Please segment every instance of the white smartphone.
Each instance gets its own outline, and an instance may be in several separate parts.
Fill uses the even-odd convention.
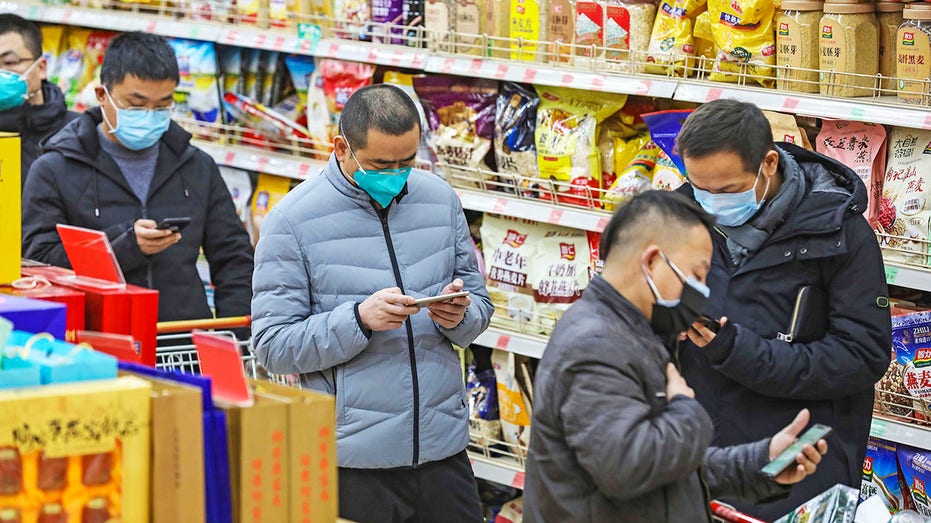
[[[415,300],[414,305],[416,306],[423,307],[434,303],[448,301],[457,298],[469,296],[469,291],[463,291],[454,293],[423,298]]]

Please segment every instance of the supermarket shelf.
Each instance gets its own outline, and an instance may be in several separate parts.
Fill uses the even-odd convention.
[[[925,428],[915,425],[894,420],[879,414],[874,414],[870,434],[871,436],[924,449],[931,449],[931,427]]]
[[[511,332],[493,327],[491,327],[479,336],[473,343],[482,346],[511,352],[534,358],[542,358],[547,342],[547,338],[525,335]]]
[[[931,291],[931,270],[906,266],[890,262],[885,262],[885,269],[886,279],[888,284],[913,289],[925,291]]]
[[[247,170],[276,175],[301,180],[317,174],[325,167],[327,162],[268,152],[248,147],[214,143],[195,140],[194,144],[212,157],[217,164]]]
[[[924,129],[931,129],[931,112],[926,108],[908,108],[888,104],[884,105],[882,101],[895,102],[896,97],[863,98],[850,100],[785,92],[770,89],[733,87],[708,82],[682,81],[676,88],[674,99],[689,102],[704,103],[723,98],[753,103],[763,109],[803,115],[868,122]]]
[[[469,457],[476,477],[488,481],[509,486],[520,489],[524,488],[525,473],[516,463],[512,463],[502,460],[491,459],[469,452]]]
[[[578,209],[539,202],[518,199],[504,194],[494,194],[456,188],[464,208],[471,210],[499,214],[505,214],[509,216],[574,228],[599,232],[603,231],[610,219],[610,213],[601,211]]]
[[[653,78],[643,75],[602,73],[580,71],[569,68],[562,69],[540,64],[513,62],[502,60],[468,57],[455,57],[432,55],[427,60],[424,68],[427,72],[493,79],[560,87],[570,87],[596,91],[668,98],[672,98],[679,82],[658,76]]]
[[[412,69],[423,69],[427,60],[428,54],[426,50],[412,47],[406,47],[398,45],[376,44],[367,42],[333,39],[322,39],[313,54],[320,57],[360,62]]]

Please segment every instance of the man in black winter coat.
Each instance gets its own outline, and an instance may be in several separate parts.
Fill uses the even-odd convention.
[[[23,245],[25,257],[60,266],[70,266],[55,226],[60,223],[106,231],[128,283],[159,290],[159,321],[206,318],[212,316],[195,263],[202,248],[209,263],[217,316],[224,317],[250,314],[253,250],[247,234],[235,210],[231,197],[212,158],[190,144],[191,135],[170,120],[174,91],[180,77],[174,53],[162,37],[134,31],[114,38],[105,56],[96,95],[102,107],[88,111],[47,142],[44,153],[33,165],[23,193]],[[190,222],[182,231],[156,228],[161,219],[190,217]]]
[[[863,214],[867,207],[866,187],[854,172],[838,162],[789,144],[773,144],[771,126],[756,105],[721,99],[699,107],[688,117],[677,140],[691,182],[680,190],[718,218],[713,234],[714,254],[708,281],[712,296],[704,312],[711,317],[727,319],[717,335],[698,324],[688,332],[689,342],[679,349],[683,374],[716,425],[715,445],[733,445],[756,440],[787,424],[799,409],[808,408],[813,421],[834,427],[829,441],[834,451],[826,457],[815,475],[780,503],[738,507],[763,519],[773,520],[837,483],[858,487],[871,420],[874,383],[882,377],[890,361],[891,329],[883,262],[877,241]]]
[[[603,232],[601,250],[605,265],[602,275],[593,279],[581,300],[571,306],[555,329],[536,374],[533,428],[525,480],[524,516],[527,523],[616,523],[711,522],[708,503],[717,496],[733,496],[755,501],[785,496],[789,487],[814,472],[828,446],[824,441],[804,447],[793,466],[772,480],[760,473],[763,466],[790,446],[809,421],[804,410],[787,427],[755,442],[728,448],[709,447],[714,433],[712,422],[674,365],[661,337],[683,333],[698,318],[709,293],[704,281],[710,266],[712,242],[708,231],[714,220],[682,195],[655,190],[635,198],[619,210]]]
[[[47,61],[42,52],[42,38],[40,30],[31,22],[17,15],[6,13],[0,15],[0,69],[20,76],[15,81],[12,77],[0,84],[0,98],[6,98],[5,110],[0,110],[0,131],[19,133],[21,138],[21,155],[22,181],[24,185],[31,164],[39,155],[40,143],[60,130],[79,115],[67,110],[65,99],[60,89],[47,81]],[[25,81],[25,94],[16,96],[11,92],[7,99],[4,89],[14,90]]]

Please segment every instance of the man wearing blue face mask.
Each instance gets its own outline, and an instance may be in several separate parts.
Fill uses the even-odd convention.
[[[206,254],[215,290],[215,305],[217,316],[238,316],[250,313],[252,261],[253,253],[250,240],[234,208],[233,202],[212,158],[190,144],[191,135],[171,121],[174,92],[180,77],[174,53],[162,37],[133,31],[116,37],[105,54],[96,95],[102,107],[89,110],[46,143],[45,152],[33,165],[23,192],[23,244],[25,257],[55,265],[70,266],[55,227],[60,223],[106,231],[128,283],[159,290],[159,321],[206,318],[212,315],[196,265],[201,250]],[[191,218],[183,230],[156,227],[165,218]]]
[[[683,374],[716,424],[715,445],[731,445],[753,441],[787,424],[801,407],[810,409],[812,420],[835,428],[829,439],[834,452],[827,456],[816,474],[781,502],[739,507],[763,519],[772,521],[836,483],[859,486],[873,403],[873,384],[884,375],[890,360],[891,327],[883,263],[877,240],[863,215],[867,205],[866,187],[851,169],[827,157],[790,144],[773,142],[771,126],[756,105],[721,99],[699,107],[687,119],[676,141],[691,182],[680,190],[717,217],[712,267],[707,280],[712,293],[704,314],[724,323],[717,333],[696,322],[687,333],[688,341],[679,350]]]
[[[253,337],[258,358],[271,372],[300,374],[303,386],[336,395],[340,516],[361,523],[401,523],[406,521],[481,522],[482,518],[476,484],[465,449],[468,439],[468,412],[458,356],[452,345],[467,346],[487,327],[494,311],[472,248],[468,225],[456,193],[442,178],[413,168],[421,133],[419,114],[411,98],[397,87],[383,84],[360,89],[345,103],[332,155],[322,174],[305,181],[283,198],[265,218],[256,252],[253,307]],[[464,291],[470,295],[418,307],[414,299]]]
[[[20,133],[22,180],[24,185],[30,166],[39,154],[40,143],[60,130],[79,115],[67,110],[64,96],[60,89],[47,81],[48,62],[42,53],[42,36],[40,30],[31,22],[13,14],[0,14],[0,131]]]

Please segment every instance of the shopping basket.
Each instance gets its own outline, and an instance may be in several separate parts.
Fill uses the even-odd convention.
[[[224,318],[162,322],[157,323],[156,368],[191,374],[200,374],[200,364],[195,346],[191,337],[194,330],[207,331],[232,337],[238,343],[246,374],[249,378],[266,380],[285,385],[301,388],[298,375],[283,375],[270,373],[259,364],[254,352],[251,339],[239,340],[231,330],[251,327],[251,316],[241,316]]]
[[[766,522],[739,512],[734,507],[715,501],[711,501],[710,506],[713,517],[714,523],[766,523]]]

